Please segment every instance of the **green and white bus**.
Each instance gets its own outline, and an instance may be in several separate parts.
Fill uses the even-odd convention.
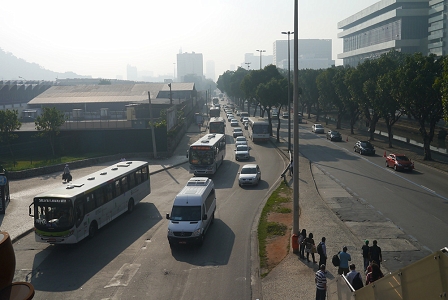
[[[135,205],[151,193],[149,167],[148,162],[140,161],[124,161],[103,169],[44,193],[35,196],[33,202],[29,208],[29,215],[34,218],[34,224],[35,238],[37,242],[56,244],[71,244],[76,243],[87,237],[93,237],[97,230],[124,213],[133,211]]]

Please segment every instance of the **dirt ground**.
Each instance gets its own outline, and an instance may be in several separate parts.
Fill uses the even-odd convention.
[[[268,222],[276,222],[287,226],[286,234],[283,236],[277,236],[268,240],[266,244],[266,251],[268,263],[268,270],[270,271],[284,259],[289,252],[290,248],[291,238],[291,234],[293,219],[292,207],[293,205],[292,201],[284,204],[283,203],[283,207],[290,208],[292,212],[288,213],[270,213],[268,216]]]

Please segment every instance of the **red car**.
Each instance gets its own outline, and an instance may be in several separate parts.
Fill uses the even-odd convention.
[[[407,170],[412,171],[414,168],[414,164],[408,157],[403,154],[389,154],[386,158],[386,167],[392,167],[397,171],[402,171]]]

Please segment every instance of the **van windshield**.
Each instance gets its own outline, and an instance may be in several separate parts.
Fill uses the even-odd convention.
[[[201,220],[201,206],[173,206],[170,220],[177,221],[197,221]]]

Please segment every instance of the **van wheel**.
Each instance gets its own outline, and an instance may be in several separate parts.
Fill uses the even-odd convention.
[[[97,231],[98,227],[97,228],[97,224],[96,222],[92,222],[89,227],[89,238],[93,238],[95,235]]]
[[[128,213],[132,213],[134,209],[134,203],[133,199],[130,199],[128,203]]]

